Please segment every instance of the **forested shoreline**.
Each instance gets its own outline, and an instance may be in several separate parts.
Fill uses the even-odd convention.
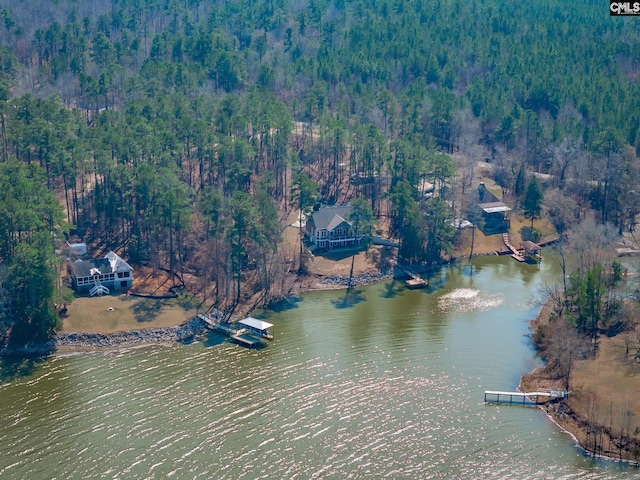
[[[202,280],[196,293],[206,302],[226,311],[261,290],[267,301],[284,294],[284,277],[304,269],[304,251],[288,251],[280,240],[291,210],[311,210],[320,200],[329,204],[364,199],[375,218],[389,223],[389,235],[400,242],[399,257],[406,264],[434,265],[450,255],[460,234],[455,219],[474,218],[474,170],[478,161],[488,162],[504,197],[517,207],[526,197],[528,186],[545,176],[546,213],[561,235],[589,212],[621,232],[633,229],[639,206],[637,148],[640,144],[637,76],[640,71],[637,30],[630,18],[611,18],[599,2],[589,1],[572,10],[556,0],[546,0],[533,5],[511,2],[375,1],[225,2],[143,0],[28,2],[1,2],[0,151],[5,182],[15,183],[8,170],[42,168],[41,181],[62,205],[54,223],[31,222],[12,202],[1,202],[4,245],[0,265],[9,272],[17,258],[10,251],[23,243],[51,255],[65,238],[81,239],[97,249],[116,251],[133,263],[166,269],[177,276],[192,275]],[[15,287],[4,281],[5,324],[16,317]],[[51,243],[36,248],[34,232],[46,232]],[[64,292],[53,288],[46,294],[49,306]],[[32,310],[24,314],[28,324],[41,316]],[[435,195],[425,196],[426,184],[434,186]],[[43,196],[22,203],[35,207]],[[543,211],[528,211],[532,221]],[[57,276],[52,261],[48,275]]]

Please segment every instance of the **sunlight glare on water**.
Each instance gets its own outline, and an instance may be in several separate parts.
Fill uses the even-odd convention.
[[[636,469],[588,459],[537,409],[482,404],[484,389],[515,389],[520,375],[538,364],[527,338],[529,319],[537,312],[532,296],[545,271],[501,258],[479,260],[473,276],[463,269],[447,268],[431,282],[431,291],[406,291],[400,282],[370,286],[348,296],[343,292],[311,293],[277,311],[261,312],[274,326],[275,340],[262,350],[246,350],[212,333],[191,345],[53,357],[42,361],[1,361],[0,387],[0,479],[168,478],[237,479],[383,478],[406,479],[451,478],[611,479],[637,476]]]
[[[459,288],[441,296],[438,302],[438,306],[441,311],[445,311],[454,310],[458,312],[466,312],[475,310],[480,311],[485,311],[496,307],[500,305],[504,302],[504,294],[483,292],[477,289],[465,288]]]

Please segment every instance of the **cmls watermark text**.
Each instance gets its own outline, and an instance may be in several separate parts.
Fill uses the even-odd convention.
[[[640,16],[640,2],[635,2],[625,1],[625,2],[610,0],[610,16],[620,16],[627,15],[636,16]]]

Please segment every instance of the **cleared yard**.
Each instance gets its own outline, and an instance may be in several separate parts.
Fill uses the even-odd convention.
[[[165,327],[176,326],[194,317],[197,312],[193,305],[178,299],[147,299],[120,294],[98,297],[78,297],[68,307],[67,315],[63,320],[63,332],[86,332],[109,333],[147,328]]]

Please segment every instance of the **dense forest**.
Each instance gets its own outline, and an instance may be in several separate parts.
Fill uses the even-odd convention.
[[[23,305],[25,283],[15,273],[46,269],[42,278],[55,278],[54,250],[65,237],[120,252],[127,260],[201,278],[204,299],[224,310],[255,291],[264,291],[266,300],[281,295],[282,278],[305,263],[301,253],[292,265],[279,241],[289,213],[322,201],[329,204],[364,199],[377,219],[388,219],[389,234],[400,242],[399,257],[406,263],[436,264],[449,253],[456,239],[453,218],[471,217],[472,174],[477,161],[489,162],[505,196],[521,201],[534,174],[545,175],[547,210],[561,236],[586,209],[595,211],[597,223],[613,225],[619,232],[633,230],[640,205],[638,184],[640,137],[640,33],[633,18],[610,17],[605,4],[589,0],[571,8],[557,0],[526,2],[419,0],[311,0],[289,1],[113,0],[104,3],[85,0],[0,0],[0,147],[1,219],[0,284],[5,319],[22,317],[28,325],[52,305]],[[37,297],[53,303],[56,290],[51,287]],[[423,193],[425,183],[435,185],[436,195],[427,199]],[[44,322],[46,332],[55,327],[55,317]],[[51,206],[51,194],[59,200],[60,209]]]

